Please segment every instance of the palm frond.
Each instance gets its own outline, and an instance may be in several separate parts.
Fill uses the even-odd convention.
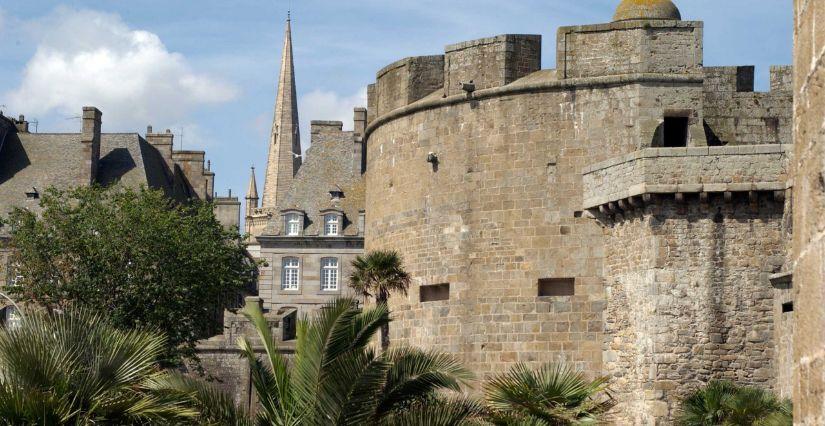
[[[607,390],[607,381],[604,377],[589,381],[581,372],[574,371],[564,364],[547,364],[537,370],[532,370],[523,364],[517,364],[507,372],[494,377],[485,385],[485,399],[489,410],[494,413],[494,417],[502,419],[532,419],[552,424],[588,421],[596,420],[613,406],[614,402]]]
[[[468,424],[484,424],[481,420],[484,409],[477,401],[467,398],[458,398],[444,399],[434,398],[416,403],[404,409],[393,412],[384,417],[378,424],[386,426],[454,426]]]
[[[383,356],[391,367],[387,373],[387,385],[381,394],[378,409],[379,415],[388,412],[422,397],[430,395],[436,391],[445,389],[455,391],[459,391],[462,384],[466,383],[474,376],[458,360],[447,354],[432,351],[428,352],[413,348],[401,348],[388,350]]]

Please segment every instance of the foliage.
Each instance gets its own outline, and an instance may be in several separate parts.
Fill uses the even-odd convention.
[[[404,270],[401,256],[395,251],[379,251],[371,251],[365,256],[359,256],[351,263],[354,269],[350,277],[350,286],[365,297],[375,297],[376,304],[386,306],[391,292],[398,292],[406,295],[411,281],[410,275]],[[389,346],[389,327],[387,323],[381,329],[381,339],[382,349],[386,351]]]
[[[495,425],[565,425],[598,423],[602,415],[611,409],[615,404],[607,389],[607,378],[599,378],[591,381],[585,378],[583,374],[572,370],[564,364],[547,364],[537,370],[531,370],[523,364],[517,364],[508,371],[492,378],[485,386],[485,398],[489,419]]]
[[[311,320],[300,320],[294,358],[289,361],[278,350],[266,320],[258,307],[245,308],[244,313],[254,324],[264,349],[263,356],[256,353],[250,341],[243,337],[238,343],[251,368],[253,385],[260,402],[260,408],[254,421],[233,408],[231,402],[211,391],[204,392],[204,388],[184,383],[170,383],[162,390],[189,396],[197,406],[219,407],[205,413],[202,421],[218,424],[319,425],[455,425],[479,413],[480,407],[470,400],[445,398],[443,394],[458,391],[460,386],[471,375],[458,362],[447,355],[408,348],[398,348],[378,354],[368,344],[383,324],[389,321],[388,311],[384,305],[364,310],[359,309],[356,300],[339,299],[328,304]]]
[[[216,220],[211,205],[196,201],[183,205],[173,203],[162,192],[119,188],[83,187],[68,191],[48,190],[41,201],[42,217],[24,209],[16,209],[9,217],[14,262],[23,278],[10,292],[23,301],[37,303],[50,309],[63,308],[71,305],[103,314],[116,326],[124,330],[147,326],[156,328],[167,335],[173,355],[193,355],[195,342],[218,331],[220,316],[227,304],[236,301],[238,292],[250,282],[256,265],[247,258],[240,236],[234,231],[224,229]]]
[[[163,351],[165,339],[162,335],[143,331],[120,331],[100,316],[84,311],[68,311],[62,314],[39,311],[28,313],[17,328],[0,329],[0,424],[73,424],[77,425],[179,423],[192,419],[198,413],[178,400],[170,399],[152,392],[150,388],[153,381],[163,379],[167,374],[157,370],[156,361]]]
[[[781,400],[772,393],[755,387],[741,386],[725,381],[711,381],[703,388],[697,389],[685,398],[682,402],[678,419],[679,424],[686,426],[772,426],[789,425],[793,423],[791,402],[787,400]]]

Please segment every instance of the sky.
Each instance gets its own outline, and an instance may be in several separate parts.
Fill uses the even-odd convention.
[[[0,0],[0,110],[11,116],[24,115],[42,132],[79,132],[82,105],[95,105],[103,111],[103,132],[144,132],[150,123],[156,131],[168,128],[176,134],[176,149],[205,149],[216,175],[215,191],[225,195],[228,189],[243,197],[249,178],[249,166],[265,167],[286,15],[292,9],[293,37],[303,149],[308,148],[310,120],[340,120],[351,130],[353,106],[366,106],[366,86],[374,81],[376,70],[403,57],[440,54],[446,44],[506,33],[543,35],[543,68],[555,67],[555,34],[558,26],[609,22],[619,0],[228,0],[90,0],[62,1],[40,0]],[[758,90],[768,90],[768,66],[792,63],[792,0],[675,0],[684,19],[705,21],[705,65],[756,65]]]

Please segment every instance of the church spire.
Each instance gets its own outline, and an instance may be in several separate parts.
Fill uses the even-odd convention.
[[[251,173],[250,180],[248,186],[246,198],[250,200],[258,200],[259,198],[258,194],[257,187],[255,172],[255,168],[254,165],[251,169]]]
[[[301,150],[298,118],[297,97],[294,70],[291,29],[291,18],[287,17],[284,43],[281,62],[281,67],[275,106],[275,111],[270,138],[268,160],[265,178],[262,207],[267,208],[274,208],[287,192],[301,164]]]
[[[258,208],[258,204],[259,198],[258,193],[254,165],[251,169],[251,173],[246,195],[246,212],[247,216],[251,216],[254,209]]]

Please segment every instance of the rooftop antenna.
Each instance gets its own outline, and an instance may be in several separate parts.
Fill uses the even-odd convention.
[[[180,129],[180,149],[183,150],[184,146],[184,130],[183,125]]]
[[[38,133],[38,130],[39,120],[35,118],[34,120],[30,121],[30,123],[34,125],[34,133]]]

